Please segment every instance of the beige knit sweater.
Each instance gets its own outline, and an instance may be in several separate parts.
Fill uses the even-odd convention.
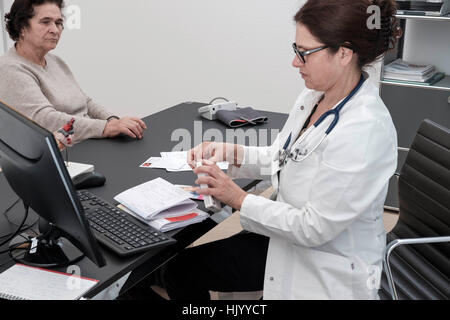
[[[36,64],[17,54],[16,50],[13,46],[6,54],[0,57],[0,100],[21,112],[51,132],[56,131],[72,118],[76,119],[74,126],[74,143],[90,138],[101,138],[106,124],[106,119],[114,114],[107,111],[100,105],[84,94],[67,65],[58,56],[51,54],[47,54],[45,67]]]

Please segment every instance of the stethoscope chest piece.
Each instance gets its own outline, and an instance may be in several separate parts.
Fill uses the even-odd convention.
[[[279,155],[278,160],[279,158],[279,167],[281,168],[285,166],[289,160],[290,158],[294,161],[298,161],[308,154],[308,148],[303,151],[299,150],[301,149],[296,147],[292,153],[290,147],[289,149],[283,150],[279,150]]]
[[[287,150],[279,150],[279,154],[278,158],[279,162],[279,166],[280,168],[284,166],[288,161],[290,154],[290,149],[285,149]]]

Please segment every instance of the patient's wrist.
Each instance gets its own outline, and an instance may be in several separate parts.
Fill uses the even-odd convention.
[[[112,120],[117,119],[115,120],[120,120],[120,118],[116,116],[115,117],[114,115],[109,117],[105,120],[108,122],[110,122]]]
[[[106,123],[103,132],[103,137],[110,137],[114,136],[114,130],[115,122],[120,121],[117,119],[113,118],[111,119],[106,121]]]

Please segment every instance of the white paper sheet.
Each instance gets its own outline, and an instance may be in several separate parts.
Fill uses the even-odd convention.
[[[145,162],[139,166],[142,168],[154,168],[158,169],[175,170],[180,170],[185,164],[186,163],[181,160],[175,159],[167,159],[160,157],[152,157],[148,159]]]
[[[193,209],[197,206],[195,202],[190,199],[190,194],[180,188],[176,187],[172,184],[161,178],[158,178],[151,181],[147,182],[125,191],[116,196],[114,199],[138,215],[146,220],[155,219],[157,214],[161,213],[167,215],[177,215]]]
[[[173,172],[192,171],[192,169],[187,162],[187,151],[182,151],[178,152],[161,152],[161,157],[151,157],[139,166],[142,168],[159,169],[165,169],[169,172]],[[218,162],[217,164],[220,169],[224,170],[228,170],[229,162]]]
[[[167,171],[193,171],[187,162],[187,151],[180,151],[178,152],[162,152],[160,153],[162,158],[165,159],[175,161],[181,161],[183,162],[183,166],[179,169],[170,169],[172,170],[167,169]],[[218,162],[217,165],[220,169],[224,170],[228,170],[229,163],[227,162]]]

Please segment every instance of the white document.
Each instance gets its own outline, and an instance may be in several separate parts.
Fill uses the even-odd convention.
[[[164,159],[172,161],[179,161],[183,164],[181,168],[172,170],[167,169],[167,171],[192,171],[192,169],[187,162],[187,151],[180,151],[178,152],[161,152],[161,157]],[[227,162],[218,162],[217,165],[220,169],[224,170],[228,170],[229,163]]]
[[[181,169],[184,165],[186,161],[181,161],[178,159],[173,159],[169,158],[167,159],[160,157],[152,157],[148,159],[145,162],[139,166],[142,168],[149,168],[164,169],[172,171],[176,171]]]
[[[141,217],[146,220],[151,220],[163,217],[173,217],[194,209],[198,206],[194,201],[190,200],[190,194],[182,189],[177,187],[161,178],[158,178],[151,181],[147,182],[125,191],[116,196],[114,199]]]
[[[26,266],[21,264],[17,264],[0,274],[0,298],[11,300],[73,300],[81,298],[83,294],[97,284],[99,280],[95,280],[77,276],[34,267]]]
[[[186,171],[192,171],[192,169],[187,162],[187,151],[182,151],[178,152],[162,152],[160,153],[162,158],[168,161],[173,161],[181,163],[181,167],[177,169],[167,169],[167,171],[175,172]]]
[[[139,166],[142,168],[165,169],[169,172],[173,172],[192,171],[192,169],[187,162],[187,151],[182,151],[178,152],[161,152],[161,157],[151,157]],[[217,164],[219,168],[223,170],[227,170],[229,165],[228,162],[218,162]]]
[[[94,171],[94,166],[90,164],[86,164],[71,162],[65,162],[66,166],[67,169],[72,180],[73,179],[82,174]]]

